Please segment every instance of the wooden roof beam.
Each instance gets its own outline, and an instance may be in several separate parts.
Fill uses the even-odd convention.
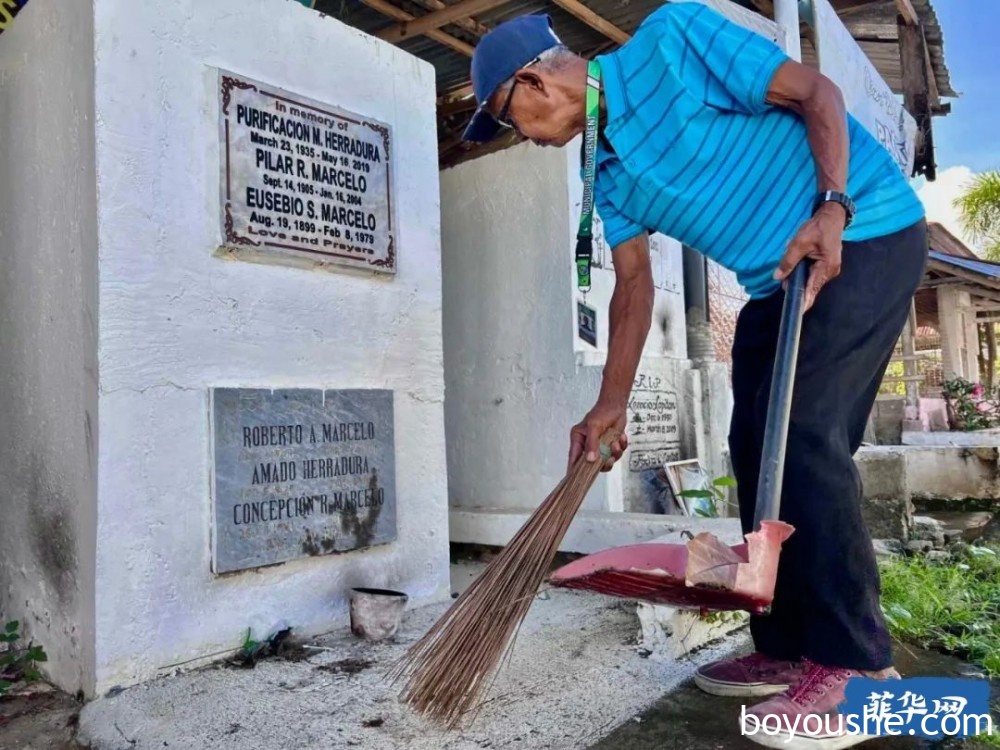
[[[849,16],[860,11],[870,9],[875,6],[890,2],[888,0],[834,0],[835,11],[841,16]],[[920,20],[910,0],[893,0],[898,14],[902,17],[906,25],[920,25]],[[769,0],[750,0],[755,4]]]
[[[377,32],[376,36],[386,41],[397,43],[403,40],[417,36],[426,35],[430,36],[433,31],[447,25],[499,6],[510,0],[460,0],[460,1],[419,17],[415,17]]]
[[[990,299],[1000,299],[1000,281],[991,277],[983,275],[931,258],[928,262],[928,268],[933,271],[962,279],[973,284],[975,289],[974,294]]]
[[[489,28],[470,17],[471,18],[459,19],[454,22],[455,25],[472,34],[480,37],[488,33]],[[441,10],[448,7],[445,3],[440,0],[412,0],[429,11]]]
[[[898,27],[896,23],[886,23],[852,22],[848,18],[844,23],[853,38],[859,42],[898,42]]]
[[[920,26],[920,20],[910,0],[895,0],[895,4],[899,15],[907,26]]]
[[[917,122],[916,152],[914,168],[915,174],[923,174],[932,182],[936,177],[936,167],[934,157],[930,79],[934,74],[927,64],[929,60],[922,25],[910,26],[900,15],[898,22],[900,64],[902,74],[904,105]]]
[[[833,4],[838,15],[843,16],[849,16],[859,11],[870,9],[872,6],[881,4],[887,0],[834,0]]]
[[[473,94],[473,89],[471,83],[453,89],[438,92],[438,105],[458,99],[463,99]]]
[[[965,279],[961,279],[952,277],[945,277],[941,278],[929,278],[922,281],[920,288],[923,289],[932,289],[943,286],[965,285],[967,283]]]
[[[927,76],[929,99],[930,108],[934,111],[942,111],[943,108],[931,58],[929,52],[929,47],[924,37],[924,54]],[[920,25],[921,35],[923,38],[923,27]],[[946,109],[950,111],[950,105]]]
[[[471,57],[473,53],[473,47],[459,39],[439,30],[433,30],[426,33],[429,38],[466,56]],[[360,0],[365,4],[377,11],[391,18],[405,22],[413,20],[414,16],[384,0]]]
[[[475,110],[477,107],[477,102],[474,96],[446,102],[438,104],[437,113],[439,118],[446,118],[464,112]]]
[[[975,300],[1000,303],[1000,291],[982,288],[981,286],[966,285],[957,287],[957,291],[963,291],[968,293],[973,301],[973,305],[976,304]]]
[[[848,17],[860,11],[870,9],[874,6],[882,5],[890,0],[835,0],[834,4],[836,12],[843,17]],[[920,25],[920,20],[910,0],[893,0],[898,14],[902,17],[906,25]],[[750,0],[756,5],[761,2],[766,2],[770,0]]]
[[[608,37],[620,45],[624,44],[630,40],[631,36],[590,9],[577,0],[553,0],[554,3],[587,25]]]
[[[966,291],[970,294],[970,298],[977,298],[981,300],[990,301],[1000,303],[1000,292],[971,287],[967,288],[959,287],[959,291]]]
[[[751,0],[751,2],[761,14],[770,19],[774,19],[774,9],[773,0]]]

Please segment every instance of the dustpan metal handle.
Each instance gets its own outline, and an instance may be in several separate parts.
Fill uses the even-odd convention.
[[[795,376],[809,263],[803,259],[793,271],[788,280],[780,323],[765,429],[754,519],[754,531],[759,530],[762,521],[779,519],[783,474]]]

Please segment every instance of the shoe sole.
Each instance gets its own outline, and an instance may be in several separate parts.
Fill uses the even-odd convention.
[[[765,747],[790,750],[842,750],[878,737],[867,735],[842,735],[824,738],[799,735],[794,735],[790,741],[787,730],[776,735],[769,735],[759,732],[754,735],[744,735],[747,739]]]
[[[748,683],[728,682],[713,679],[695,672],[694,682],[700,689],[709,694],[721,697],[763,697],[782,693],[789,689],[789,685],[785,684],[761,683]]]

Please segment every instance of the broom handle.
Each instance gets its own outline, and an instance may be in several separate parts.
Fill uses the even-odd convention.
[[[754,518],[754,531],[760,530],[762,520],[778,520],[779,516],[786,448],[804,304],[804,299],[809,263],[801,260],[788,279],[780,324],[771,386],[768,405]]]

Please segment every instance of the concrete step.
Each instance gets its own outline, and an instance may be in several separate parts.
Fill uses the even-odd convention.
[[[995,515],[989,512],[931,511],[922,515],[936,520],[942,528],[946,538],[960,539],[967,542],[975,541],[981,537]]]

